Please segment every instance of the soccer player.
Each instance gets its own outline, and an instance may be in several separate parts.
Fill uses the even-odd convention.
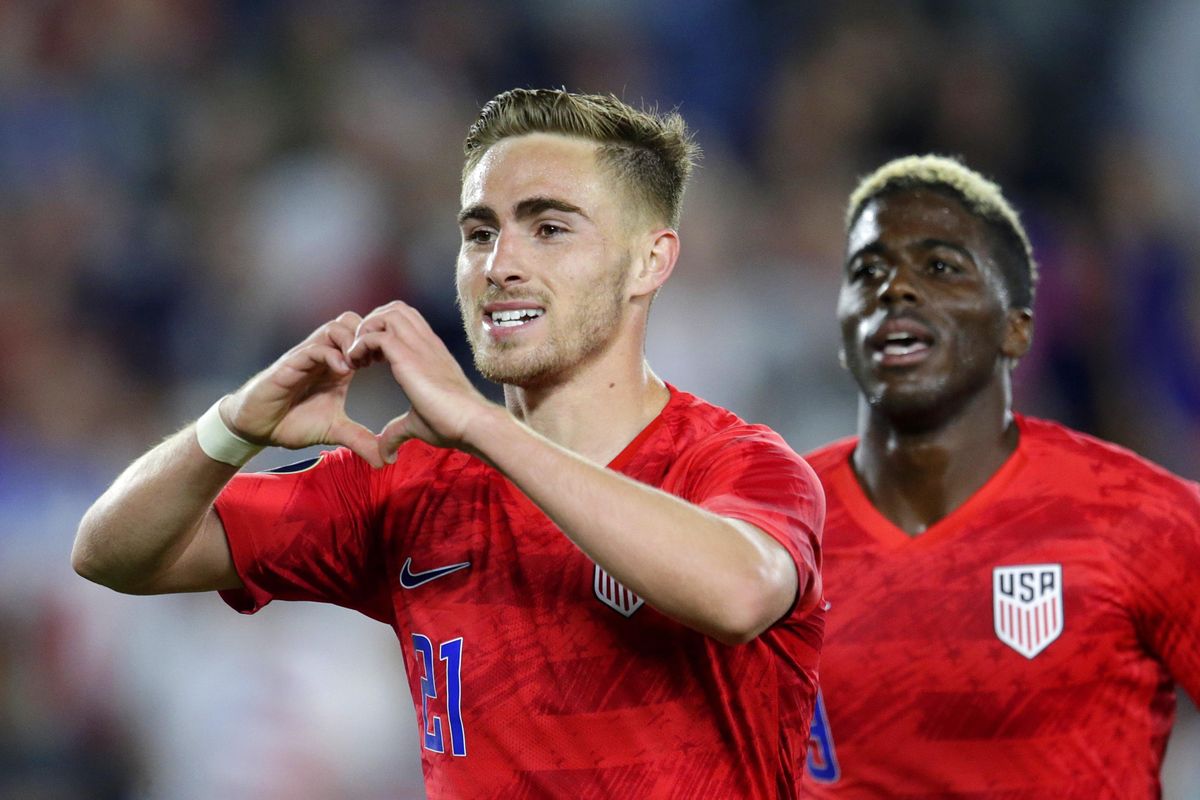
[[[72,557],[77,572],[120,591],[138,593],[216,590],[238,611],[253,613],[274,599],[339,603],[391,626],[400,640],[423,739],[423,769],[430,798],[515,797],[763,798],[794,795],[807,740],[822,627],[819,538],[824,500],[815,474],[776,434],[662,382],[643,360],[643,342],[650,303],[677,263],[679,205],[696,150],[680,116],[640,112],[612,98],[542,90],[512,90],[485,105],[466,139],[456,283],[463,320],[481,373],[504,385],[506,409],[480,396],[417,310],[398,302],[329,321],[191,425],[132,464],[83,518]],[[373,362],[383,362],[412,406],[375,435],[345,415],[344,402],[353,375]],[[259,446],[303,447],[319,442],[344,447],[274,473],[234,475]]]
[[[1151,798],[1159,796],[1159,770],[1174,711],[1174,681],[1200,700],[1200,488],[1117,446],[1011,410],[1010,372],[1031,345],[1035,267],[1026,233],[997,186],[951,158],[908,157],[884,165],[858,185],[849,202],[846,259],[838,304],[844,362],[860,387],[858,436],[826,446],[807,457],[827,489],[824,577],[830,606],[806,788],[816,798]]]

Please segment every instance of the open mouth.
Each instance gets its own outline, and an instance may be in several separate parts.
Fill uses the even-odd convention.
[[[925,324],[910,318],[887,319],[868,339],[867,343],[873,352],[875,362],[887,366],[907,366],[924,360],[935,344],[935,338],[931,329]]]
[[[887,334],[880,350],[884,356],[905,356],[929,348],[929,343],[909,334],[899,333]]]
[[[545,309],[537,306],[525,306],[527,307],[489,308],[485,307],[483,316],[485,327],[497,332],[518,329],[529,324],[542,317],[545,313]]]
[[[540,309],[529,308],[531,309],[524,309],[504,311],[494,311],[487,315],[491,320],[493,324],[499,327],[515,327],[525,324],[534,319],[543,315],[544,311]]]

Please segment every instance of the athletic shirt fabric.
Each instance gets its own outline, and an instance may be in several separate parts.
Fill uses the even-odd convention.
[[[773,432],[673,388],[666,408],[608,467],[717,513],[754,524],[782,544],[796,562],[800,587],[795,607],[753,642],[728,647],[662,615],[605,574],[505,477],[472,456],[410,440],[401,447],[395,464],[376,470],[343,448],[325,454],[311,468],[236,476],[216,502],[244,589],[221,593],[228,604],[250,614],[274,599],[323,601],[351,608],[392,626],[400,642],[423,741],[422,764],[429,798],[769,798],[794,796],[808,738],[823,624],[819,570],[824,497],[812,470]]]
[[[830,604],[820,674],[822,699],[814,724],[804,795],[819,798],[974,798],[978,800],[1160,797],[1159,771],[1175,707],[1175,681],[1200,700],[1200,488],[1118,447],[1049,422],[1018,416],[1019,445],[999,471],[960,507],[919,535],[909,536],[881,515],[867,499],[850,465],[856,439],[834,443],[807,456],[826,488],[828,509],[824,540],[826,594]]]

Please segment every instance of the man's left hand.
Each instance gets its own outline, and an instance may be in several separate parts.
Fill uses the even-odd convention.
[[[400,301],[394,301],[376,309],[363,319],[346,354],[352,365],[361,368],[377,361],[385,361],[411,403],[411,409],[387,424],[378,436],[380,453],[386,462],[393,463],[398,446],[408,439],[416,438],[435,446],[467,450],[466,434],[472,423],[496,408],[471,383],[443,342],[416,309]]]

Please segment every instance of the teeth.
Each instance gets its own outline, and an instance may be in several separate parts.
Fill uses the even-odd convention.
[[[493,321],[497,326],[504,327],[511,327],[524,324],[529,320],[543,315],[544,311],[540,309],[528,308],[530,309],[522,309],[495,311],[490,314]]]
[[[885,355],[906,355],[928,347],[924,343],[914,340],[910,340],[905,343],[889,341],[884,347],[882,351]]]

